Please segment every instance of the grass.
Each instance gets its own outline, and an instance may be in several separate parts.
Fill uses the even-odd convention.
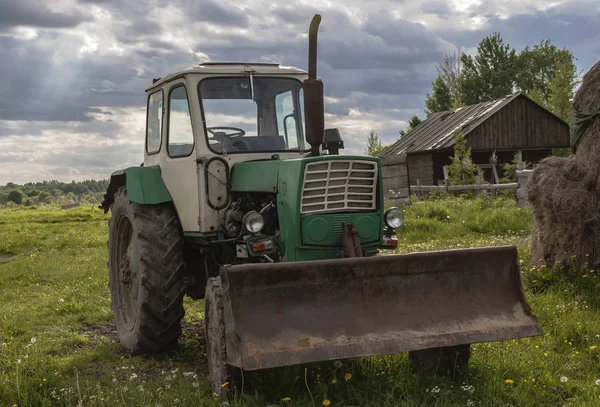
[[[91,206],[64,211],[50,207],[0,210],[0,406],[217,406],[313,406],[320,406],[329,401],[331,406],[600,406],[600,347],[600,302],[595,270],[561,272],[545,269],[531,270],[527,260],[531,214],[510,200],[445,198],[438,200],[417,202],[406,208],[406,223],[399,233],[401,252],[480,246],[514,244],[518,245],[527,297],[545,332],[541,337],[473,345],[469,375],[458,380],[440,377],[418,377],[410,372],[407,354],[355,359],[276,369],[252,375],[252,390],[238,399],[222,402],[212,398],[208,387],[202,330],[202,303],[186,299],[184,334],[177,349],[161,355],[130,357],[123,352],[117,342],[112,322],[106,264],[107,215]]]

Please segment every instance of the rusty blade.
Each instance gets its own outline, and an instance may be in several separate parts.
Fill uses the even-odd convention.
[[[477,249],[467,249],[359,258],[298,262],[226,266],[220,271],[223,283],[228,363],[249,370],[352,357],[398,353],[413,350],[480,342],[497,341],[540,335],[542,331],[525,298],[517,262],[517,252],[514,246]]]

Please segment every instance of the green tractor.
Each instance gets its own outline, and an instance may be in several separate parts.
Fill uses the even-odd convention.
[[[323,84],[317,77],[317,33],[321,16],[315,15],[309,29],[309,71],[267,63],[205,63],[155,80],[148,91],[144,164],[113,173],[102,207],[111,212],[108,263],[112,307],[120,343],[131,354],[158,352],[175,344],[181,334],[184,295],[205,301],[206,344],[210,380],[214,393],[222,394],[224,384],[241,372],[343,358],[409,352],[411,364],[417,370],[443,369],[468,363],[471,343],[504,340],[541,334],[541,329],[524,296],[515,246],[376,256],[380,249],[397,248],[396,230],[404,223],[401,209],[384,207],[381,165],[377,158],[338,154],[344,144],[337,129],[324,129]]]

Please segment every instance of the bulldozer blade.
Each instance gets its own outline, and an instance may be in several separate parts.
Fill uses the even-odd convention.
[[[227,362],[231,365],[250,370],[354,357],[401,353],[407,351],[480,342],[486,342],[541,335],[542,331],[525,298],[518,266],[516,246],[423,252],[412,254],[282,263],[235,265],[224,266],[221,270],[226,331]]]

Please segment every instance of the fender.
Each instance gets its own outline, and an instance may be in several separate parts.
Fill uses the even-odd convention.
[[[121,170],[116,171],[111,174],[110,182],[102,203],[100,207],[107,213],[114,201],[114,195],[120,187],[126,185],[129,200],[141,204],[157,204],[165,202],[172,202],[172,198],[161,176],[161,171],[159,166],[152,166],[146,167],[141,166],[137,167],[131,167]]]

